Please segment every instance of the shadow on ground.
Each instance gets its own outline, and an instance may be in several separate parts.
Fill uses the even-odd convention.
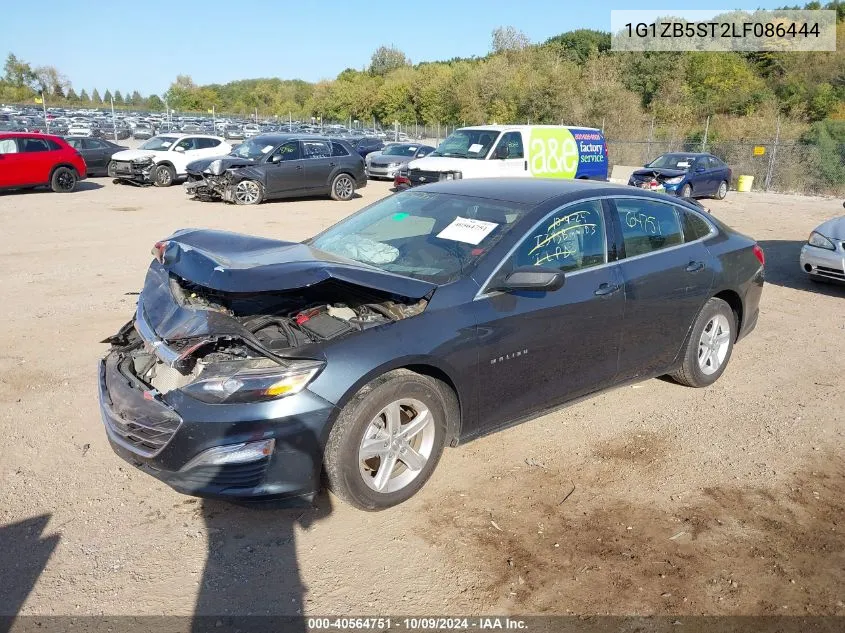
[[[16,616],[19,612],[47,564],[60,539],[59,535],[42,536],[50,518],[49,513],[4,526],[0,526],[0,633],[7,633],[6,623],[11,627],[12,621],[1,616]]]
[[[759,242],[759,246],[763,249],[765,256],[765,282],[788,288],[832,296],[845,297],[845,284],[818,282],[811,281],[806,273],[800,268],[799,259],[801,248],[807,242],[790,240],[768,240]]]

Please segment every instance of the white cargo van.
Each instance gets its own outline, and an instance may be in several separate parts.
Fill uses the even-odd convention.
[[[444,140],[435,151],[425,157],[411,161],[396,177],[394,183],[400,189],[440,180],[458,178],[523,177],[550,178],[581,178],[607,181],[608,171],[607,145],[600,129],[544,125],[487,125],[458,128]]]

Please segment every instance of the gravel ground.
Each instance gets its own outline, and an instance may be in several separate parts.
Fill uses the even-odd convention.
[[[215,227],[292,240],[304,238],[388,192],[388,183],[372,183],[353,202],[285,201],[248,208],[188,201],[180,189],[131,188],[95,178],[70,195],[37,192],[0,195],[3,242],[0,265],[0,614],[391,614],[531,613],[650,614],[845,614],[845,472],[841,453],[845,404],[841,355],[845,336],[845,288],[810,285],[797,267],[798,251],[810,228],[843,211],[838,200],[767,194],[731,194],[724,202],[708,201],[715,215],[758,239],[767,253],[767,283],[758,330],[736,347],[728,372],[712,388],[697,391],[657,379],[617,390],[446,452],[430,483],[411,501],[387,512],[365,515],[322,493],[314,508],[256,510],[184,497],[118,459],[108,446],[96,406],[96,362],[106,348],[97,342],[116,331],[132,314],[154,241],[183,226]]]

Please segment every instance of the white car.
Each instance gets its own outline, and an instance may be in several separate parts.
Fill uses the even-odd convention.
[[[75,122],[75,121],[70,124],[68,128],[67,135],[72,136],[92,136],[93,132],[90,123],[86,122]]]
[[[207,135],[191,134],[168,134],[155,136],[136,149],[125,150],[114,154],[108,168],[109,176],[138,184],[153,184],[160,187],[170,186],[178,178],[185,176],[187,164],[198,159],[228,154],[232,150],[232,146],[219,137]]]
[[[810,279],[814,281],[832,280],[845,282],[845,215],[827,221],[815,228],[811,233],[806,244],[802,248],[799,260],[801,268],[808,274]]]
[[[248,124],[243,126],[243,134],[245,139],[249,139],[261,134],[262,131],[259,125],[253,124]]]

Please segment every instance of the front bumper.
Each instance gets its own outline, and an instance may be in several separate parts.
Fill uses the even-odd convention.
[[[162,481],[181,493],[203,497],[251,500],[312,496],[319,490],[323,449],[331,421],[337,412],[334,405],[307,390],[295,395],[269,402],[223,405],[205,404],[175,390],[161,396],[131,373],[127,351],[113,350],[99,364],[99,399],[102,418],[110,444],[119,456],[140,470]],[[211,447],[275,438],[275,449],[269,457],[246,463],[221,465],[205,465],[183,470],[190,460]]]
[[[845,241],[838,244],[837,250],[832,250],[821,248],[806,244],[802,248],[799,260],[802,270],[812,277],[822,278],[830,280],[845,282]]]
[[[146,162],[114,161],[114,177],[119,179],[137,183],[148,184],[152,184],[152,173],[155,165],[152,161]]]
[[[402,166],[390,167],[373,166],[371,165],[366,167],[366,175],[371,178],[375,178],[394,179]]]

